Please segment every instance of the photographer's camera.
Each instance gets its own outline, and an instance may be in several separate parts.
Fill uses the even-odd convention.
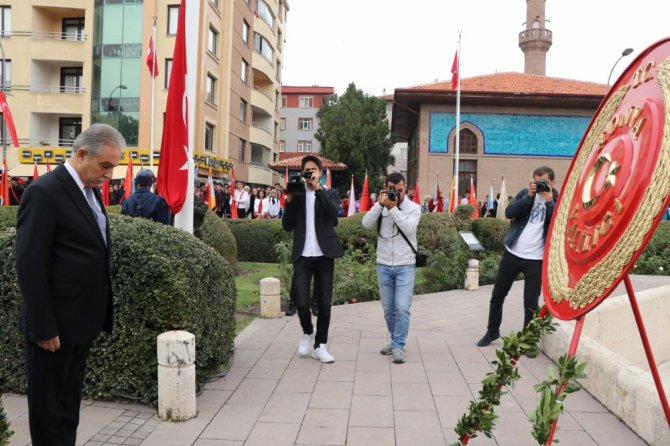
[[[551,191],[551,188],[547,181],[543,180],[539,180],[535,182],[536,186],[536,190],[538,193],[547,192]]]

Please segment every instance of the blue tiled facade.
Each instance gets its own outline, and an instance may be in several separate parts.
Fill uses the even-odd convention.
[[[544,115],[461,113],[461,123],[467,122],[477,127],[483,136],[483,154],[488,155],[531,156],[547,156],[568,158],[574,155],[591,119],[591,117]],[[429,153],[436,154],[448,154],[448,136],[454,129],[456,122],[454,113],[430,112]]]

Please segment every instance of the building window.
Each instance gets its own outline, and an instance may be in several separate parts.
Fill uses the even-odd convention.
[[[214,28],[210,26],[208,33],[208,37],[207,48],[210,53],[214,55],[217,55],[218,40],[219,35],[218,31]]]
[[[60,72],[60,93],[81,93],[82,84],[83,76],[83,67],[61,67]]]
[[[472,178],[474,184],[477,184],[477,160],[473,160],[461,159],[459,162],[459,167],[458,172],[459,177],[458,186],[458,193],[460,197],[464,197],[466,193],[469,193],[470,189],[470,179]],[[455,165],[455,159],[454,162]]]
[[[280,118],[280,130],[286,130],[286,118],[282,118],[284,117]]]
[[[261,35],[257,33],[254,33],[254,50],[259,53],[271,63],[273,62],[274,49],[267,40]]]
[[[11,26],[11,6],[0,6],[0,37],[10,36],[12,31]]]
[[[478,142],[477,137],[474,132],[466,128],[460,131],[459,152],[462,154],[477,154]]]
[[[266,166],[268,162],[270,151],[268,148],[261,145],[256,144],[252,144],[251,149],[251,161],[250,159],[251,164],[262,166]]]
[[[208,72],[206,82],[206,99],[213,104],[215,103],[216,87],[216,78],[210,74]]]
[[[258,0],[257,9],[258,14],[262,20],[266,22],[269,27],[273,29],[274,23],[274,16],[270,8],[267,3],[263,0]]]
[[[167,35],[176,35],[178,22],[179,10],[180,5],[168,5],[168,14]]]
[[[164,74],[165,72],[164,88],[168,88],[169,86],[170,74],[171,76],[172,62],[173,61],[170,57],[170,59],[166,58],[165,61],[165,65]]]
[[[313,106],[313,96],[300,96],[299,101],[299,107],[302,108],[312,108]]]
[[[282,35],[281,31],[278,31],[277,34],[277,48],[280,53],[282,50],[283,35]]]
[[[85,20],[82,16],[81,18],[63,18],[62,23],[62,40],[83,40],[84,36]]]
[[[407,148],[408,147],[404,146],[400,148],[400,159],[407,159]]]
[[[66,147],[71,147],[74,140],[79,134],[82,130],[82,125],[81,118],[77,117],[63,117],[59,119],[59,146]]]
[[[280,61],[278,60],[277,59],[276,68],[276,74],[277,82],[278,80],[281,84],[281,70],[282,66]]]
[[[4,64],[0,64],[0,82],[2,85],[2,90],[5,91],[11,90],[11,75],[12,69],[11,60],[5,59]]]
[[[241,162],[245,160],[245,153],[246,141],[240,138],[238,142],[238,158]]]
[[[313,118],[299,118],[298,121],[298,130],[312,130],[313,128]]]
[[[213,152],[213,146],[215,126],[212,124],[208,122],[206,122],[205,127],[205,137],[204,148],[206,151]]]
[[[298,145],[297,146],[298,152],[312,152],[312,141],[302,140],[303,141],[298,141]]]
[[[286,142],[284,140],[280,140],[279,145],[279,152],[285,152],[285,150]]]
[[[247,121],[246,120],[247,107],[247,103],[244,99],[240,99],[239,112],[239,119],[243,122]]]
[[[245,19],[243,22],[242,34],[242,38],[245,43],[248,44],[249,38],[249,33],[250,27],[248,23],[247,23]]]
[[[248,63],[245,61],[247,60],[242,59],[241,64],[241,71],[240,76],[242,81],[246,83],[247,82],[248,72]]]
[[[284,108],[288,106],[288,100],[287,96],[282,96],[281,99],[281,107]]]

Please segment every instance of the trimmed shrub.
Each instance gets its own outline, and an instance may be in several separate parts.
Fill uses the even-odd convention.
[[[380,299],[376,270],[375,254],[370,255],[360,250],[351,250],[345,252],[344,256],[336,259],[335,264],[334,283],[332,301],[334,305],[342,304],[346,302],[351,303],[354,298],[357,302],[377,300]]]
[[[155,403],[157,398],[156,337],[162,332],[172,330],[187,330],[196,336],[196,368],[198,381],[203,382],[207,375],[214,374],[226,367],[232,355],[235,326],[234,318],[236,291],[232,268],[220,255],[199,240],[183,231],[147,220],[117,215],[109,215],[109,222],[112,235],[111,270],[114,295],[114,331],[112,335],[102,334],[94,344],[89,358],[83,393],[98,399],[112,399],[127,398],[146,403]],[[7,230],[0,234],[0,390],[25,392],[25,381],[22,338],[17,328],[20,297],[15,275],[14,252],[15,230]]]
[[[259,262],[268,263],[278,263],[278,258],[274,248],[276,244],[282,241],[292,242],[292,233],[285,231],[282,227],[281,220],[277,219],[256,219],[252,220],[246,219],[225,219],[224,221],[229,227],[237,243],[238,257],[239,261]]]
[[[484,285],[493,284],[495,281],[499,266],[501,257],[501,253],[492,251],[488,251],[480,254],[479,260],[480,262],[479,279],[479,284]]]
[[[376,251],[377,235],[377,231],[376,226],[370,229],[364,228],[362,224],[364,213],[358,213],[350,217],[338,219],[338,224],[335,228],[342,245],[345,252],[357,250],[361,250],[363,255],[367,254],[372,256],[372,260],[374,261]]]
[[[645,250],[639,257],[631,271],[635,274],[666,275],[670,275],[670,221],[661,221],[658,227],[649,242]]]
[[[1,399],[0,400],[0,446],[5,446],[9,445],[9,440],[13,433],[10,429],[4,410]]]
[[[211,247],[226,259],[232,266],[237,262],[237,243],[229,227],[217,214],[212,211],[208,211],[205,215],[202,227],[201,235],[201,240]]]
[[[0,230],[10,228],[14,228],[16,225],[18,206],[10,206],[8,207],[0,207]]]
[[[472,221],[472,231],[487,251],[492,251],[502,253],[504,250],[504,239],[510,227],[510,224],[508,220],[501,220],[494,218],[480,218]]]

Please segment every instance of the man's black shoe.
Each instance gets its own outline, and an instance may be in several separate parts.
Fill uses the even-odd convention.
[[[290,301],[285,313],[286,316],[291,316],[295,314],[296,313],[296,309],[292,301]]]
[[[501,337],[499,332],[492,334],[488,332],[478,341],[477,346],[481,347],[488,346],[492,342],[497,339]]]

